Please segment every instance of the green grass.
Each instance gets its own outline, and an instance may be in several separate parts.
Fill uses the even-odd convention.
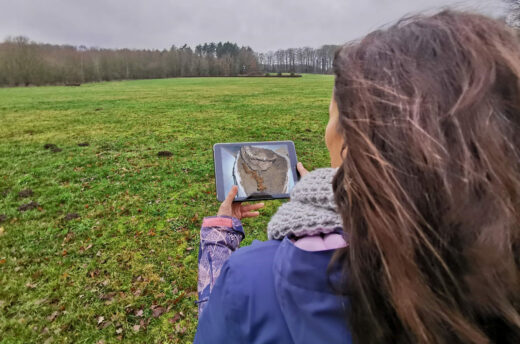
[[[215,214],[218,207],[215,194],[212,147],[216,142],[294,140],[300,160],[310,169],[328,165],[328,156],[323,138],[333,81],[332,76],[306,75],[300,78],[194,78],[115,82],[83,85],[79,87],[52,87],[0,89],[0,213],[7,217],[0,227],[0,343],[190,343],[193,339],[197,322],[196,299],[198,232],[203,217]],[[266,240],[266,224],[281,202],[271,201],[259,218],[244,221],[247,237],[242,245],[247,245],[254,239]],[[40,203],[39,208],[20,213],[17,207],[32,200]],[[20,199],[17,192],[30,188],[35,192],[32,197]],[[54,153],[42,147],[47,143],[56,144],[63,151]],[[174,155],[169,158],[157,158],[157,151],[170,150]],[[65,221],[67,213],[77,213],[81,218]],[[153,307],[166,311],[154,318]],[[89,142],[89,147],[78,147],[78,142]]]

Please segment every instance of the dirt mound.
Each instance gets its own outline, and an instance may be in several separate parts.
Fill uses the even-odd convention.
[[[75,219],[80,218],[79,214],[75,213],[68,213],[64,218],[64,220],[69,221]]]
[[[63,150],[55,145],[55,144],[48,143],[44,145],[44,149],[46,149],[52,151],[54,153],[60,152]]]
[[[83,142],[76,144],[80,147],[84,147],[89,146],[89,143],[87,142]]]
[[[34,201],[32,201],[26,204],[21,205],[18,209],[21,212],[23,212],[35,209],[41,206],[40,205],[40,204]]]
[[[18,193],[18,197],[21,198],[26,198],[30,197],[35,193],[30,189],[24,189]]]
[[[169,151],[159,151],[157,154],[158,157],[169,157],[173,156],[173,153]]]

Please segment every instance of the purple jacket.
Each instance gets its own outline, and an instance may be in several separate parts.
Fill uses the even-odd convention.
[[[237,250],[241,241],[245,235],[239,219],[225,217],[210,217],[204,219],[199,250],[199,323],[194,343],[351,343],[350,333],[346,324],[346,316],[348,309],[348,299],[340,297],[330,288],[339,277],[339,272],[326,273],[334,250],[312,252],[303,250],[297,247],[288,239],[262,242],[256,241],[251,245]]]

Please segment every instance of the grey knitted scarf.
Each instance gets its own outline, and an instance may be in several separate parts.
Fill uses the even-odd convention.
[[[315,235],[321,233],[325,234],[333,232],[338,228],[342,228],[341,216],[337,213],[332,188],[332,180],[337,170],[332,168],[322,168],[313,171],[307,174],[295,185],[290,194],[291,198],[289,202],[283,204],[273,216],[268,225],[268,239],[281,239],[287,235],[299,237],[307,235]]]

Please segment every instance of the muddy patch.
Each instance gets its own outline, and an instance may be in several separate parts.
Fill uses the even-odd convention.
[[[34,201],[32,201],[26,204],[22,204],[24,205],[19,206],[18,211],[23,212],[35,209],[41,206],[40,205],[40,204]]]
[[[7,215],[3,214],[0,214],[0,224],[6,221],[7,221]]]
[[[27,198],[33,196],[34,192],[30,189],[24,189],[18,193],[18,197],[21,198]]]
[[[158,157],[169,157],[173,156],[173,153],[169,151],[159,151],[157,154]]]
[[[89,146],[89,143],[87,142],[83,142],[76,144],[80,147],[85,147]]]

